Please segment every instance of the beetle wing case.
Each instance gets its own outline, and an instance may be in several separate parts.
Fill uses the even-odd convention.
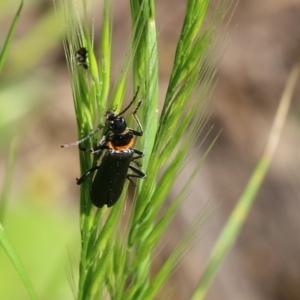
[[[131,147],[127,149],[122,151],[116,151],[112,149],[107,150],[93,180],[93,183],[90,191],[91,201],[96,207],[100,208],[106,205],[110,207],[116,203],[120,196],[122,192],[128,171],[128,169],[133,157],[134,151]]]

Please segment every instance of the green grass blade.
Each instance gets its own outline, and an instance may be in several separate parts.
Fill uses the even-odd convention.
[[[9,156],[7,166],[7,171],[6,171],[3,185],[3,189],[0,198],[0,223],[4,224],[3,223],[4,218],[8,201],[11,188],[11,184],[13,179],[13,172],[18,144],[18,140],[17,139],[13,139],[11,143],[9,154]]]
[[[183,237],[174,250],[166,260],[162,267],[159,270],[155,277],[151,282],[140,299],[146,300],[150,300],[155,299],[155,295],[157,295],[159,291],[163,286],[172,273],[176,270],[182,259],[187,253],[189,248],[187,245],[191,246],[197,243],[197,236],[199,233],[199,228],[203,228],[204,224],[209,220],[214,211],[214,207],[209,203],[207,203],[206,207],[200,212],[191,225],[188,230]]]
[[[162,113],[163,119],[168,106],[178,86],[179,82],[178,78],[182,78],[180,74],[184,68],[186,60],[186,58],[190,56],[190,53],[194,53],[193,45],[202,26],[203,20],[206,15],[208,7],[210,0],[189,0],[187,5],[187,9],[183,26],[182,30],[176,51],[173,69],[167,93],[166,99]]]
[[[15,267],[15,268],[19,274],[24,284],[25,285],[30,296],[32,300],[38,299],[32,285],[28,276],[22,264],[20,259],[14,249],[5,233],[4,229],[0,223],[0,243],[4,250]]]
[[[135,191],[136,201],[123,211],[125,195],[127,191],[126,183],[122,196],[112,208],[95,209],[89,198],[89,192],[92,181],[92,175],[81,185],[81,200],[80,221],[82,240],[78,299],[147,299],[154,299],[158,291],[176,267],[190,245],[197,231],[195,227],[174,253],[155,279],[151,278],[152,256],[162,235],[176,214],[188,190],[189,182],[188,178],[182,192],[166,210],[166,214],[161,216],[162,208],[174,182],[188,160],[190,150],[196,142],[205,122],[203,115],[203,102],[215,70],[212,59],[207,62],[207,52],[212,40],[212,33],[201,26],[206,16],[209,0],[189,0],[187,4],[187,14],[181,37],[182,43],[176,55],[172,78],[169,88],[170,98],[164,107],[163,120],[158,121],[158,76],[157,37],[154,4],[153,0],[130,1],[133,24],[130,40],[130,50],[126,51],[122,70],[114,87],[111,102],[107,103],[111,82],[111,41],[112,37],[111,20],[111,1],[107,0],[103,1],[103,18],[99,49],[93,43],[93,30],[89,30],[88,11],[88,1],[82,0],[85,18],[82,26],[77,7],[77,0],[65,0],[64,15],[67,35],[64,42],[71,76],[74,102],[78,126],[79,138],[85,136],[100,123],[104,122],[103,117],[105,108],[121,110],[131,72],[133,76],[133,95],[139,89],[138,98],[144,101],[138,113],[144,133],[135,147],[145,152],[142,162],[142,169],[147,175],[146,180],[138,180],[138,187]],[[85,70],[77,65],[74,55],[79,46],[85,46],[88,51],[89,68]],[[100,156],[80,153],[81,172],[84,172],[96,164]],[[84,142],[83,147],[90,148],[101,134]],[[161,180],[157,182],[158,175],[162,166],[164,170]],[[200,167],[201,161],[191,175],[191,179]],[[98,59],[94,52],[101,55]],[[128,119],[129,128],[132,120]],[[161,130],[157,132],[158,124]]]
[[[242,195],[234,209],[228,221],[222,231],[216,243],[208,261],[207,266],[201,279],[197,289],[193,295],[192,300],[200,300],[204,298],[211,283],[221,264],[237,238],[240,231],[249,213],[256,196],[265,177],[269,167],[278,143],[282,129],[284,125],[290,104],[293,92],[300,72],[300,62],[293,67],[293,68],[287,81],[271,131],[266,147]]]
[[[135,28],[133,38],[133,49],[135,50],[133,54],[133,75],[135,89],[138,85],[143,99],[143,114],[141,118],[144,133],[143,137],[139,139],[139,147],[146,152],[141,166],[143,171],[147,170],[155,140],[158,123],[157,109],[158,107],[158,65],[157,38],[155,18],[154,0],[138,1],[131,0],[131,9],[133,28]],[[151,252],[149,248],[140,264],[131,266],[132,270],[132,287],[128,289],[125,295],[125,299],[133,298],[138,300],[138,296],[147,285],[149,281],[151,260]],[[138,195],[134,208],[131,221],[131,229],[135,227],[136,217],[139,212],[144,205],[145,198],[140,194],[143,189],[144,182],[140,182],[138,188]],[[132,245],[131,238],[131,232],[128,238],[128,250],[140,253],[140,248],[143,242],[143,237]],[[151,230],[151,225],[146,231]],[[146,232],[142,235],[146,237]]]
[[[141,28],[134,31],[133,49],[137,49],[134,53],[133,67],[134,85],[135,87],[140,86],[140,93],[144,96],[143,107],[143,115],[141,119],[143,123],[144,136],[139,141],[141,149],[145,149],[146,153],[145,157],[143,159],[143,165],[142,169],[146,171],[150,159],[155,138],[158,124],[157,107],[158,109],[158,63],[157,42],[157,38],[155,18],[154,1],[150,0],[144,1],[135,1],[131,0],[131,9],[134,28]]]
[[[100,79],[98,84],[101,89],[101,93],[98,93],[99,97],[101,94],[101,99],[98,99],[99,111],[104,113],[105,107],[103,100],[108,98],[110,87],[111,63],[111,55],[112,51],[111,38],[111,31],[112,33],[111,24],[111,0],[104,0],[103,20],[102,31],[100,39],[101,40],[100,45],[100,60],[101,58],[100,67]]]
[[[8,50],[10,44],[16,27],[17,23],[19,19],[20,15],[23,5],[23,0],[22,0],[16,14],[9,30],[9,32],[7,36],[2,50],[0,56],[0,73],[1,73],[4,63]]]

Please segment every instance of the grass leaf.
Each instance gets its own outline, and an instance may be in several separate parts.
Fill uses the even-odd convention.
[[[64,15],[67,35],[64,41],[65,50],[70,72],[79,139],[89,134],[102,123],[106,108],[121,112],[131,72],[133,76],[133,92],[142,102],[138,115],[143,128],[143,136],[139,137],[134,147],[144,152],[141,169],[148,177],[137,181],[133,202],[125,201],[128,186],[126,183],[121,197],[112,208],[94,209],[91,203],[89,193],[93,179],[91,175],[81,186],[81,197],[80,222],[82,243],[80,267],[78,299],[154,299],[158,292],[175,269],[193,242],[201,224],[199,216],[190,230],[153,279],[150,275],[153,262],[153,256],[166,230],[176,215],[188,191],[189,183],[202,165],[201,159],[188,179],[186,178],[182,190],[167,207],[166,200],[175,181],[190,158],[190,151],[196,143],[206,121],[203,111],[208,93],[216,67],[213,60],[208,59],[208,53],[213,41],[215,30],[206,29],[203,25],[208,12],[209,0],[188,0],[186,14],[183,24],[168,88],[161,115],[158,114],[158,64],[157,33],[155,19],[155,2],[151,0],[141,1],[130,1],[132,21],[132,33],[129,37],[130,47],[125,51],[123,64],[114,88],[110,93],[112,59],[111,55],[112,25],[111,13],[112,5],[109,0],[103,2],[102,28],[99,47],[93,44],[94,38],[87,19],[88,13],[88,1],[82,1],[83,21],[79,18],[81,14],[75,0],[65,0]],[[83,173],[100,163],[102,153],[94,155],[80,151],[81,172]],[[88,68],[84,69],[76,64],[75,53],[81,46],[88,50]],[[83,147],[88,149],[98,144],[100,133],[83,142]],[[128,123],[135,131],[137,125],[128,117]],[[102,132],[102,136],[108,134],[105,127]],[[222,18],[213,24],[218,24]],[[112,99],[108,102],[109,94]]]
[[[23,0],[22,0],[20,4],[16,14],[10,28],[7,36],[2,50],[0,54],[0,75],[4,64],[4,63],[12,38],[18,22],[23,5]]]
[[[20,259],[14,249],[5,233],[4,229],[0,223],[0,243],[2,247],[15,267],[15,268],[19,274],[30,296],[32,300],[38,299],[32,285],[28,276],[22,264]]]
[[[242,227],[249,213],[253,203],[268,170],[279,140],[281,132],[285,122],[292,96],[300,71],[300,64],[299,62],[293,66],[293,67],[283,92],[267,144],[263,153],[255,168],[255,169],[243,193],[237,203],[227,222],[222,230],[210,256],[205,270],[202,276],[198,286],[193,295],[192,300],[198,300],[203,299],[214,277],[230,249],[237,238]]]

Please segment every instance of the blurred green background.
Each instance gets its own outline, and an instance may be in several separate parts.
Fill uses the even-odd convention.
[[[77,140],[76,126],[70,84],[62,46],[63,25],[58,23],[52,1],[26,0],[0,80],[0,180],[2,184],[11,141],[18,137],[18,147],[10,198],[5,212],[4,227],[27,271],[40,299],[72,299],[72,285],[68,281],[73,275],[76,283],[80,242],[79,229],[78,189],[74,179],[79,175],[78,152],[76,148],[61,149],[59,145]],[[188,299],[219,231],[243,189],[264,146],[278,102],[291,66],[300,59],[300,5],[298,0],[240,0],[225,39],[226,50],[218,72],[218,81],[210,102],[213,112],[207,128],[214,123],[214,134],[223,131],[199,175],[193,184],[190,196],[170,233],[171,240],[179,237],[197,211],[209,200],[223,204],[209,226],[207,235],[185,260],[170,282],[170,287],[176,286],[177,291],[172,299]],[[207,299],[222,299],[291,300],[300,298],[300,239],[298,234],[300,210],[299,99],[300,89],[298,84],[287,124],[273,164],[250,217],[236,245],[223,266],[212,287]],[[163,0],[157,2],[157,27],[159,31],[160,98],[163,99],[185,8],[185,0]],[[118,73],[130,32],[129,2],[116,0],[114,5],[113,44],[113,81]],[[19,277],[4,252],[0,248],[0,299],[28,299],[27,293]],[[2,47],[8,30],[19,3],[15,1],[1,0],[0,5],[0,47]],[[95,40],[97,44],[101,18],[101,1],[95,1],[95,7],[90,13],[95,16]],[[166,247],[161,254],[162,262],[170,249]],[[190,173],[188,165],[182,176]],[[215,136],[211,135],[208,145]]]
[[[52,1],[25,1],[17,27],[0,79],[0,128],[1,182],[3,182],[11,142],[17,138],[18,144],[12,186],[9,202],[5,210],[3,225],[12,244],[20,257],[40,299],[71,299],[73,285],[69,283],[72,277],[77,278],[80,241],[77,198],[78,190],[73,177],[80,172],[76,162],[76,151],[63,151],[59,146],[64,142],[77,139],[75,123],[68,126],[74,130],[69,133],[64,128],[67,122],[66,117],[72,122],[73,114],[71,90],[67,83],[68,77],[61,41],[61,31]],[[0,299],[29,299],[27,291],[13,266],[1,247],[0,252]],[[19,4],[18,1],[0,1],[0,22],[1,26],[0,45],[2,46]]]

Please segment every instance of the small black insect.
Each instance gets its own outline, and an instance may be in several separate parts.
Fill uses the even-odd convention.
[[[81,47],[78,51],[77,50],[75,55],[78,63],[78,65],[83,66],[84,69],[88,69],[88,65],[87,60],[88,52],[85,47]]]
[[[95,148],[89,149],[93,153],[103,150],[107,150],[103,156],[101,164],[90,169],[81,177],[77,181],[78,185],[85,181],[91,173],[96,172],[91,186],[90,195],[92,203],[97,207],[102,208],[105,204],[109,207],[115,204],[121,195],[126,179],[127,178],[134,187],[136,185],[132,178],[145,178],[146,176],[142,171],[137,168],[142,165],[136,160],[144,156],[143,152],[137,149],[133,148],[134,142],[134,136],[142,136],[143,132],[141,124],[136,114],[142,102],[143,101],[139,101],[137,106],[133,111],[132,115],[139,127],[139,132],[133,129],[128,127],[125,120],[121,115],[127,111],[133,103],[137,95],[137,92],[136,94],[131,102],[121,113],[117,114],[113,111],[107,111],[105,115],[107,121],[108,129],[100,143]],[[72,144],[62,146],[78,145],[105,126],[102,126],[86,137],[79,141]],[[128,173],[128,169],[132,171],[132,173]],[[87,149],[79,148],[84,151]]]

